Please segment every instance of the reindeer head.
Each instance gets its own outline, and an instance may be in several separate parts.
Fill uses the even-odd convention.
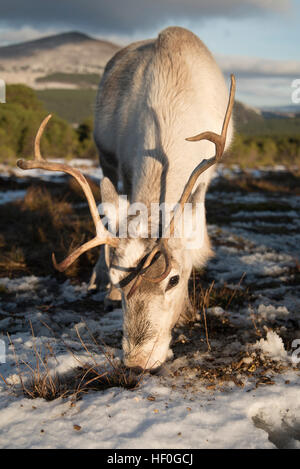
[[[168,355],[172,329],[188,304],[188,281],[193,264],[191,252],[185,249],[185,239],[174,237],[176,221],[182,214],[187,203],[193,201],[191,194],[200,175],[221,159],[224,150],[228,126],[233,108],[235,88],[235,80],[232,74],[230,96],[221,134],[219,135],[212,132],[204,132],[186,140],[193,141],[206,139],[214,143],[216,147],[215,156],[207,160],[203,160],[194,170],[186,184],[178,204],[171,214],[170,222],[163,226],[162,236],[155,238],[130,236],[122,237],[113,235],[104,225],[100,217],[90,186],[80,171],[65,164],[51,163],[43,159],[40,152],[40,138],[51,115],[44,119],[38,131],[35,141],[35,159],[30,161],[18,160],[17,165],[23,169],[37,168],[68,173],[76,179],[84,191],[95,226],[96,237],[79,247],[63,261],[58,264],[53,253],[52,257],[55,268],[60,271],[65,271],[83,252],[105,243],[106,259],[111,282],[121,293],[124,316],[124,334],[123,343],[124,361],[127,366],[151,369],[159,367],[166,359]],[[116,201],[118,196],[109,180],[105,177],[101,186],[102,195],[105,200],[105,193],[109,193],[109,198]]]
[[[124,363],[129,367],[153,369],[165,361],[168,353],[171,339],[171,331],[178,320],[190,306],[188,295],[188,281],[192,267],[194,250],[186,247],[196,248],[194,240],[184,231],[185,237],[175,237],[165,231],[162,237],[155,236],[151,238],[151,233],[158,231],[153,228],[153,223],[156,217],[145,213],[142,220],[140,213],[136,216],[132,215],[133,204],[129,207],[131,214],[124,210],[118,210],[121,204],[120,199],[113,185],[108,179],[104,178],[101,183],[102,206],[111,230],[115,232],[115,220],[118,219],[117,228],[118,236],[126,231],[126,238],[119,238],[118,246],[114,248],[105,246],[105,258],[109,273],[110,283],[114,293],[117,288],[121,296],[124,315],[123,334]],[[204,227],[204,204],[197,204],[199,216],[197,216],[198,226]],[[189,209],[189,217],[185,216],[185,228],[190,226],[190,217],[194,211]],[[127,225],[125,230],[119,226],[123,224]],[[193,208],[194,203],[190,203],[188,208]],[[138,204],[139,212],[142,204]],[[148,207],[144,207],[146,213]]]

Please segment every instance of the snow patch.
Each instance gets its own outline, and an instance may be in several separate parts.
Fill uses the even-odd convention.
[[[288,309],[284,306],[274,307],[276,306],[270,305],[267,306],[263,304],[260,304],[258,308],[258,313],[262,319],[266,320],[285,319],[289,314],[289,313]]]
[[[7,190],[9,191],[0,192],[0,205],[3,205],[14,201],[19,199],[23,199],[26,193],[26,190]]]
[[[266,339],[260,339],[253,347],[260,349],[263,353],[267,355],[271,358],[276,361],[288,361],[287,351],[285,350],[283,342],[276,332],[272,331],[268,331]]]

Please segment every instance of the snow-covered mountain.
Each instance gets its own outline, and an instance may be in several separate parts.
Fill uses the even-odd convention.
[[[101,74],[106,63],[120,47],[108,41],[95,39],[85,34],[77,32],[68,32],[18,44],[0,47],[0,76],[8,83],[24,83],[34,88],[43,88],[47,87],[47,82],[40,82],[39,79],[51,74],[59,73],[70,74]]]

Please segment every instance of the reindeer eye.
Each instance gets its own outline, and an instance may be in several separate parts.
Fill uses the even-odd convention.
[[[179,283],[179,279],[180,279],[179,275],[177,275],[172,277],[171,277],[169,281],[168,285],[166,289],[166,291],[174,287]]]

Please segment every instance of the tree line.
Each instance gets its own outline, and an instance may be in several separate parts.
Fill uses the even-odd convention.
[[[41,101],[37,97],[34,90],[24,85],[8,85],[6,89],[6,103],[0,105],[0,161],[14,164],[17,158],[23,157],[28,158],[32,156],[34,139],[39,126],[43,119],[48,113]],[[41,143],[41,149],[43,154],[48,157],[55,158],[96,158],[96,149],[92,138],[93,122],[92,117],[84,120],[76,129],[65,120],[54,114],[45,131]]]
[[[291,166],[300,166],[300,115],[292,119],[262,119],[238,125],[233,143],[224,160],[224,164],[238,164],[244,167],[253,167],[280,164]],[[6,91],[6,104],[0,104],[0,161],[15,164],[17,158],[23,157],[28,158],[32,155],[34,138],[41,121],[47,114],[44,104],[37,98],[35,91],[24,85],[8,85]],[[45,156],[55,158],[97,158],[97,151],[93,139],[93,116],[89,117],[75,127],[55,113],[45,131],[41,144],[42,151]]]

